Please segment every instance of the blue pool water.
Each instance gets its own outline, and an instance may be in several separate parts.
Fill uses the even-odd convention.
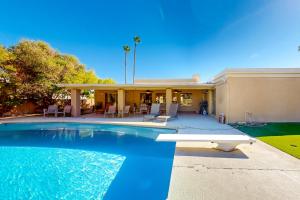
[[[81,199],[145,199],[166,199],[169,185],[175,147],[175,143],[162,143],[154,141],[158,134],[171,133],[175,130],[111,125],[105,125],[70,123],[17,123],[15,124],[0,124],[0,199]]]

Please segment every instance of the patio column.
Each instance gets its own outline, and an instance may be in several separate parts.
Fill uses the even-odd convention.
[[[169,108],[172,102],[172,89],[166,89],[166,114],[170,113],[169,112]]]
[[[213,100],[212,93],[213,91],[212,90],[208,90],[208,111],[207,111],[209,115],[211,115],[213,110]]]
[[[125,91],[121,89],[117,91],[118,99],[118,112],[121,113],[122,113],[123,110],[125,105]]]
[[[73,117],[76,117],[80,116],[81,113],[80,108],[80,96],[81,90],[79,89],[71,89],[71,103],[72,109],[71,113]]]

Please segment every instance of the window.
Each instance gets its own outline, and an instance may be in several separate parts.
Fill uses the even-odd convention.
[[[116,102],[117,98],[117,94],[115,93],[106,93],[105,97],[106,101],[106,103],[111,104],[117,103]]]
[[[192,106],[192,93],[181,93],[180,96],[180,105],[183,106],[188,106],[188,107]]]
[[[140,103],[151,104],[152,102],[152,93],[140,93]]]
[[[165,99],[166,97],[164,93],[156,93],[156,98],[155,99],[156,103],[160,103],[161,104],[165,103]]]

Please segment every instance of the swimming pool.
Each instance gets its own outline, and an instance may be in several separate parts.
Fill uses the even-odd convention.
[[[72,123],[17,123],[13,124],[0,124],[0,199],[166,199],[169,185],[175,148],[175,143],[161,143],[154,141],[158,134],[171,133],[176,131],[169,129],[163,129],[127,126]]]

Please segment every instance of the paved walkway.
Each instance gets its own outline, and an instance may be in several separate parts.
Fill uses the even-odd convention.
[[[251,200],[255,199],[274,200],[295,200],[300,199],[300,160],[278,150],[262,142],[258,141],[252,145],[239,145],[237,150],[233,152],[223,152],[213,149],[214,144],[194,142],[177,142],[176,147],[169,191],[169,200],[202,200],[231,200],[240,199]],[[147,122],[143,122],[141,117],[117,118],[100,118],[97,116],[85,116],[78,118],[45,118],[41,117],[21,118],[6,120],[0,120],[0,122],[15,122],[52,121],[70,121],[104,123],[110,123],[159,127],[177,128],[178,132],[187,134],[192,133],[205,134],[209,133],[214,134],[243,134],[243,133],[227,125],[217,123],[213,118],[196,115],[180,115],[177,120],[174,120],[167,123]]]
[[[184,199],[195,200],[234,200],[238,199],[249,200],[296,200],[300,199],[300,160],[278,150],[262,142],[258,141],[252,145],[240,145],[238,150],[231,152],[221,152],[214,149],[204,148],[202,143],[200,148],[197,143],[190,144],[181,143],[177,143],[176,152],[174,158],[171,181],[169,191],[169,200],[180,200]]]

